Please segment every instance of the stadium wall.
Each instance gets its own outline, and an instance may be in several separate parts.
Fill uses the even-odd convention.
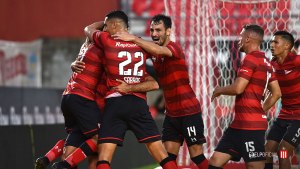
[[[91,0],[87,1],[77,0],[66,0],[62,1],[58,0],[45,1],[33,0],[20,1],[16,0],[0,0],[0,21],[2,26],[0,28],[0,39],[16,41],[28,41],[43,37],[60,38],[65,38],[84,37],[83,28],[90,23],[104,19],[106,13],[112,10],[120,9],[119,0],[112,0],[108,1],[100,0]]]

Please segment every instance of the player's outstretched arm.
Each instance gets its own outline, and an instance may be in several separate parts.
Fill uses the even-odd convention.
[[[93,37],[92,37],[94,32],[101,30],[103,30],[104,26],[105,26],[104,21],[101,21],[93,23],[92,24],[85,27],[84,31],[86,35],[91,42],[93,42]]]
[[[215,89],[211,98],[211,102],[212,101],[217,97],[221,95],[238,95],[242,93],[243,93],[249,82],[248,80],[241,77],[238,77],[233,84],[223,87],[219,87],[215,88]]]
[[[159,89],[159,86],[157,82],[153,77],[149,76],[147,77],[146,77],[145,81],[141,83],[135,84],[128,84],[125,82],[121,80],[116,80],[121,83],[120,84],[112,89],[115,90],[119,92],[125,93],[136,92],[146,92]]]
[[[277,101],[281,96],[282,95],[281,92],[280,87],[277,80],[276,80],[274,81],[273,81],[268,84],[268,88],[270,92],[270,93],[265,100],[263,104],[263,110],[266,111],[270,109]]]
[[[172,57],[172,52],[167,48],[168,47],[160,46],[152,42],[144,40],[141,38],[140,38],[128,33],[129,32],[119,32],[114,35],[111,36],[115,38],[113,39],[119,39],[125,41],[130,41],[135,43],[142,48],[147,52],[151,54],[151,55],[158,56],[165,56]]]

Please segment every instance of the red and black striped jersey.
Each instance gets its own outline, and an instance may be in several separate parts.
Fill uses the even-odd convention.
[[[283,64],[278,64],[276,58],[272,59],[272,64],[275,69],[275,73],[278,80],[282,95],[281,99],[282,107],[279,114],[278,118],[283,119],[296,120],[300,120],[300,55],[296,55],[290,52],[284,61]]]
[[[98,48],[93,44],[84,43],[81,48],[78,57],[79,57],[81,61],[85,62],[85,68],[81,73],[77,73],[75,72],[72,74],[70,79],[63,93],[63,95],[70,94],[76,94],[83,97],[91,100],[95,100],[95,95],[97,88],[97,86],[102,77],[104,72],[102,64],[101,57],[104,55],[101,49]]]
[[[103,49],[104,53],[104,65],[107,78],[107,85],[110,89],[120,84],[116,79],[122,80],[129,84],[135,84],[139,83],[144,82],[147,75],[146,70],[146,59],[150,56],[142,48],[131,42],[127,42],[119,40],[115,40],[106,32],[96,31],[93,35],[93,39],[96,45]],[[124,93],[120,93],[112,90],[109,90],[106,95],[107,98],[111,97],[115,97],[124,95]],[[146,99],[146,93],[126,93],[131,94]]]
[[[246,55],[242,61],[241,66],[238,71],[237,77],[241,77],[248,80],[249,82],[245,89],[243,93],[236,96],[235,105],[235,117],[230,127],[238,129],[251,130],[266,130],[268,126],[267,122],[267,118],[262,108],[262,102],[264,98],[265,91],[267,90],[267,86],[269,82],[276,80],[276,78],[271,64],[263,52],[256,51],[250,53]]]
[[[108,90],[108,88],[106,84],[106,75],[104,72],[97,86],[96,95],[95,100],[100,110],[103,111],[104,109],[105,103],[105,99],[104,99]]]
[[[181,47],[177,43],[171,42],[166,46],[172,53],[172,57],[167,57],[153,56],[152,59],[156,72],[161,87],[162,87],[165,99],[166,114],[173,117],[177,117],[189,115],[196,114],[201,112],[200,102],[198,101],[194,92],[190,84],[189,76],[187,66],[185,60],[185,55]]]

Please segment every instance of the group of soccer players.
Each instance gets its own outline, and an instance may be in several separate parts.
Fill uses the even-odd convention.
[[[246,163],[247,168],[272,168],[272,160],[269,156],[265,165],[266,156],[262,155],[265,150],[265,131],[268,127],[265,113],[281,96],[282,102],[282,108],[279,116],[271,128],[266,146],[266,151],[278,152],[276,150],[287,149],[289,158],[300,142],[300,100],[297,96],[300,90],[297,84],[300,79],[300,57],[291,51],[294,43],[293,37],[290,33],[283,31],[276,32],[271,42],[271,48],[274,59],[270,62],[260,50],[260,46],[263,41],[264,31],[259,25],[245,25],[240,35],[240,51],[246,53],[239,70],[237,78],[232,85],[224,87],[217,87],[213,93],[212,100],[221,95],[236,95],[235,112],[235,119],[225,132],[209,162],[204,155],[202,143],[205,143],[204,128],[201,112],[201,106],[190,84],[184,53],[180,46],[170,40],[172,23],[169,16],[158,14],[151,19],[150,34],[153,42],[149,42],[128,33],[128,17],[123,11],[111,11],[106,17],[104,21],[91,24],[85,28],[87,39],[80,50],[78,58],[72,65],[74,71],[64,92],[62,100],[62,109],[65,119],[65,125],[69,136],[64,140],[60,140],[47,154],[36,161],[36,169],[42,169],[47,167],[51,161],[62,155],[62,161],[53,164],[52,168],[58,169],[71,168],[77,168],[77,164],[89,156],[89,169],[109,169],[116,147],[122,145],[127,130],[133,131],[139,142],[144,143],[152,156],[164,169],[177,169],[176,160],[180,147],[185,139],[192,160],[199,169],[214,169],[222,168],[230,160],[239,160],[243,158]],[[158,83],[146,73],[145,64],[147,58],[151,58],[158,77],[159,84],[163,91],[165,100],[166,114],[161,137],[157,127],[148,110],[145,92],[158,89]],[[289,159],[280,159],[280,168],[286,168],[290,165]]]

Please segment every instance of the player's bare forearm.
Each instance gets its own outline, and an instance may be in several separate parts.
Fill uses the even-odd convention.
[[[263,106],[262,106],[264,111],[268,111],[273,105],[274,107],[274,105],[281,96],[282,95],[281,92],[279,85],[277,80],[275,81],[271,81],[273,82],[269,83],[268,88],[270,91],[270,93],[265,100],[263,104]]]
[[[234,82],[233,84],[222,88],[222,90],[221,94],[224,95],[238,95],[242,93],[243,93],[249,82],[248,80],[240,77],[238,77]]]
[[[117,86],[112,89],[114,90],[125,93],[136,92],[146,92],[159,89],[159,86],[156,80],[150,76],[144,81],[144,82],[136,84],[128,84],[125,82],[121,80],[116,80],[121,84]]]
[[[211,98],[211,102],[212,101],[217,97],[221,95],[228,95],[232,96],[234,95],[238,95],[244,92],[245,89],[249,82],[249,81],[243,78],[239,77],[240,78],[237,78],[233,84],[223,87],[216,87]]]
[[[165,56],[172,57],[172,53],[167,47],[161,46],[158,45],[152,42],[144,40],[140,38],[137,37],[132,41],[149,53],[155,56]]]
[[[239,92],[238,93],[234,85],[230,85],[228,86],[222,87],[218,87],[214,90],[212,98],[212,100],[217,97],[221,95],[237,95]]]
[[[93,37],[92,37],[94,32],[99,30],[103,30],[104,24],[104,22],[103,21],[99,21],[99,22],[92,23],[92,24],[85,27],[84,31],[86,35],[90,41],[93,41]]]
[[[167,56],[172,57],[172,53],[171,52],[167,47],[161,46],[158,45],[150,41],[147,41],[141,38],[135,36],[126,32],[119,32],[114,35],[111,36],[115,38],[113,39],[119,39],[125,41],[130,41],[135,43],[149,53],[155,56]]]
[[[131,85],[131,88],[132,92],[146,92],[159,89],[159,85],[157,81],[151,76],[148,76],[145,80],[144,82],[137,84],[135,84]]]

